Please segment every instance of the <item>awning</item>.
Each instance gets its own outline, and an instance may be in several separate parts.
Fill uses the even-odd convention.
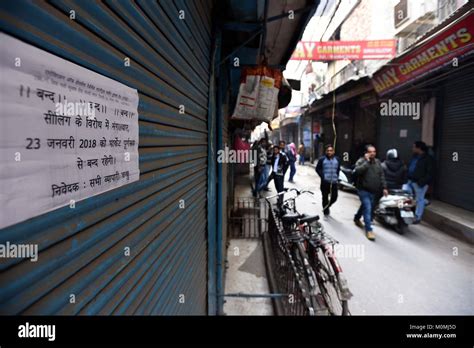
[[[474,53],[474,11],[472,3],[468,3],[457,13],[437,27],[431,31],[432,35],[423,39],[410,50],[397,57],[385,65],[374,74],[372,81],[375,91],[381,96],[399,89],[410,83],[415,82],[428,76],[432,75],[448,65],[454,65],[454,59],[457,59],[459,66],[461,61]]]
[[[296,124],[297,125],[299,123],[301,115],[299,115],[294,117],[290,117],[284,118],[284,119],[280,121],[280,127],[284,127],[292,124]]]
[[[334,91],[327,94],[321,99],[314,101],[308,111],[311,114],[332,106],[335,99],[335,100],[336,104],[345,101],[354,97],[368,92],[374,89],[368,77],[363,77],[358,80],[354,80],[350,81],[339,87]],[[335,98],[334,97],[334,92],[335,94]]]
[[[277,0],[266,0],[262,1],[248,0],[226,0],[221,3],[222,9],[221,14],[225,20],[223,26],[224,32],[225,49],[238,50],[244,48],[245,57],[241,57],[241,65],[248,64],[260,64],[259,56],[266,56],[269,67],[278,67],[284,69],[302,35],[307,23],[314,13],[320,0],[293,0],[289,2]]]
[[[230,76],[231,106],[237,97],[241,78],[241,67],[261,64],[265,58],[265,62],[269,67],[284,70],[286,65],[303,33],[306,26],[319,4],[321,0],[293,0],[289,1],[271,0],[226,0],[217,2],[219,7],[217,11],[222,20],[222,59],[221,64],[226,63],[229,68]],[[286,106],[291,99],[291,87],[284,82],[278,94],[279,108]],[[239,65],[233,63],[238,58]]]

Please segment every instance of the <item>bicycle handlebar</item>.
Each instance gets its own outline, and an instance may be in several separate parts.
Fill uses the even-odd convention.
[[[278,193],[275,195],[265,197],[265,199],[268,203],[269,201],[269,200],[289,192],[294,191],[296,192],[296,196],[300,196],[301,194],[308,193],[309,193],[313,195],[315,194],[312,191],[306,190],[299,191],[299,190],[295,188],[294,188],[287,189],[289,188],[285,189],[282,192]]]

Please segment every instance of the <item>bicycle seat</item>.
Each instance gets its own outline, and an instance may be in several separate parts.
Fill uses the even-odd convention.
[[[300,218],[303,216],[297,213],[288,213],[282,216],[282,221],[284,222],[291,223],[295,222]]]
[[[312,216],[306,216],[300,219],[299,221],[302,223],[310,223],[314,221],[318,221],[320,217],[318,216],[320,215],[314,215]]]

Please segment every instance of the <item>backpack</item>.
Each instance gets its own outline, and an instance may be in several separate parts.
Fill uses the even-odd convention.
[[[285,153],[287,156],[288,160],[294,162],[292,161],[296,161],[296,157],[293,153],[289,147],[286,147],[285,149]]]

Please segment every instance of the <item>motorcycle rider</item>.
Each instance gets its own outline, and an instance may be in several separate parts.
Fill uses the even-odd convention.
[[[412,149],[413,155],[408,167],[408,182],[403,187],[403,189],[414,193],[416,197],[416,209],[415,213],[416,217],[414,224],[417,224],[421,222],[422,217],[426,203],[425,200],[425,195],[428,189],[429,185],[433,178],[434,166],[434,160],[428,153],[428,147],[423,141],[416,141],[413,145]]]
[[[401,189],[406,180],[407,171],[406,167],[402,161],[398,157],[398,153],[396,149],[389,149],[386,154],[386,160],[382,163],[382,167],[384,172],[385,178],[387,185],[387,189],[392,190]]]

